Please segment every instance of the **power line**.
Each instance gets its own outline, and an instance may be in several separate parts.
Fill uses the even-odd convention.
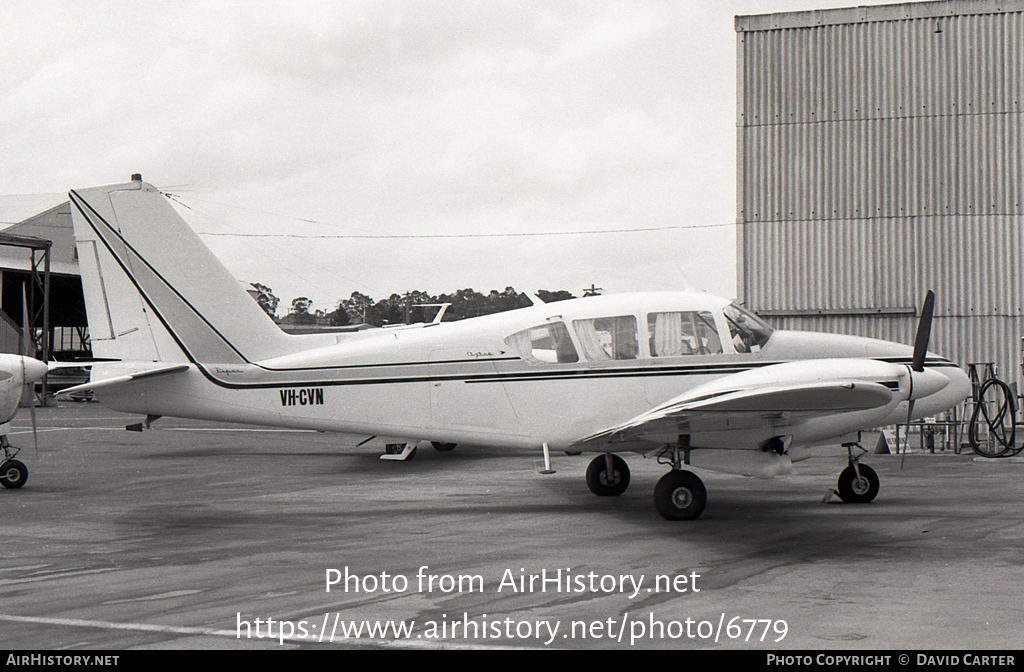
[[[432,234],[307,234],[285,233],[255,233],[196,231],[199,235],[241,238],[274,238],[312,240],[345,239],[391,240],[400,239],[464,239],[543,237],[656,232],[676,230],[689,230],[731,227],[737,225],[733,222],[728,223],[681,225],[675,225],[656,227],[639,227],[612,229],[597,229],[577,231],[551,231],[500,233]],[[306,223],[335,226],[321,221],[269,212],[206,200],[205,202],[242,210],[278,217],[287,218]],[[195,210],[177,198],[175,194],[162,192],[166,197],[185,208],[194,212]]]
[[[198,231],[200,235],[234,237],[273,238],[317,239],[458,239],[481,238],[503,238],[608,234],[655,232],[661,231],[717,228],[735,226],[734,222],[726,224],[706,224],[596,230],[499,233],[445,234],[387,234],[377,235],[355,234],[322,234],[318,235],[282,233],[230,233]]]
[[[291,215],[286,215],[240,206],[222,203],[194,197],[192,199],[220,206],[249,212],[253,212],[266,215],[283,218],[290,219],[307,223],[319,224],[323,223],[315,220],[298,217]],[[164,192],[160,192],[166,197],[184,207],[190,210],[194,211],[193,209],[178,199],[175,194]]]

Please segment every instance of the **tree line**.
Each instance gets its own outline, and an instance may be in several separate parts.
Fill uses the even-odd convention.
[[[450,304],[441,320],[446,322],[501,312],[529,306],[533,303],[525,293],[517,292],[513,287],[506,287],[504,291],[491,290],[485,295],[470,288],[458,290],[450,294],[431,295],[419,290],[399,294],[395,293],[384,299],[376,300],[357,291],[337,302],[333,311],[312,310],[313,301],[306,297],[297,297],[293,299],[286,315],[279,319],[277,313],[281,302],[270,287],[257,283],[252,283],[254,299],[269,316],[279,322],[301,325],[321,324],[333,326],[346,326],[364,324],[375,326],[432,321],[440,308],[440,304]],[[565,290],[540,290],[535,294],[546,303],[575,298],[573,294]]]

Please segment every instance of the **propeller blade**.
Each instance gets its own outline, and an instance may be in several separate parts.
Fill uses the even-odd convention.
[[[928,290],[922,307],[920,319],[914,345],[913,357],[911,367],[911,387],[913,391],[913,372],[924,372],[924,364],[928,347],[934,308],[935,296],[933,290]],[[900,468],[903,469],[907,450],[909,448],[910,434],[909,430],[915,402],[912,397],[908,402],[908,410],[906,424],[906,438],[902,455]]]
[[[901,457],[900,469],[903,470],[906,453],[909,447],[910,437],[909,429],[915,402],[913,399],[908,402],[908,410],[907,419],[905,427],[905,441]]]
[[[934,306],[934,293],[930,289],[927,293],[922,309],[917,334],[915,340],[912,364],[912,370],[920,372],[924,370],[924,363],[930,337],[931,326]]]
[[[27,354],[28,349],[29,325],[26,290],[24,282],[22,288],[23,315],[21,346],[21,364],[22,398],[25,398],[26,392],[31,393],[26,376],[26,368],[24,358]],[[32,405],[30,395],[29,397],[29,405]]]
[[[38,442],[37,425],[34,399],[32,398],[34,394],[34,383],[29,383],[26,379],[26,369],[24,357],[28,356],[30,332],[29,317],[28,311],[26,286],[23,282],[22,290],[23,308],[22,340],[21,355],[22,380],[25,384],[22,392],[23,396],[28,392],[28,404],[33,434],[34,446],[36,455],[38,458]]]
[[[36,457],[38,458],[38,440],[37,429],[36,414],[34,404],[30,402],[29,407],[31,421],[33,434],[34,448]]]
[[[30,333],[29,330],[29,320],[27,302],[26,286],[23,282],[22,289],[23,315],[21,353],[22,356],[28,356],[28,346]]]

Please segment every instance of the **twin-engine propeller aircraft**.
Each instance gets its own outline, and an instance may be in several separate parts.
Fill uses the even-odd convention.
[[[706,506],[705,486],[686,466],[757,476],[783,474],[815,444],[856,440],[857,431],[939,413],[962,401],[970,390],[967,376],[949,360],[926,353],[931,310],[929,298],[915,347],[871,339],[773,330],[752,314],[726,300],[691,292],[607,295],[534,306],[473,319],[367,330],[343,334],[289,335],[282,332],[181,219],[157,189],[138,178],[127,184],[71,191],[70,196],[94,357],[90,383],[67,390],[90,389],[111,408],[153,416],[174,416],[401,438],[406,458],[420,439],[447,450],[455,443],[543,450],[548,471],[551,450],[599,453],[587,469],[586,482],[596,495],[620,495],[629,484],[629,469],[618,452],[653,454],[672,469],[654,488],[655,507],[665,519],[695,519]],[[847,502],[868,502],[878,493],[878,475],[854,456],[850,442],[849,465],[839,477],[838,494]]]

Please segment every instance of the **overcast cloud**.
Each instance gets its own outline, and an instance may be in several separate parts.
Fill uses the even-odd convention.
[[[304,294],[326,311],[356,290],[378,298],[415,288],[435,293],[462,288],[579,291],[593,283],[611,292],[691,287],[730,297],[735,292],[735,15],[877,3],[750,1],[507,2],[495,0],[296,2],[25,2],[4,0],[0,22],[0,220],[12,223],[63,200],[68,189],[126,181],[135,171],[185,204],[182,214],[241,281],[268,284],[285,303]],[[254,233],[311,236],[563,232],[676,226],[701,227],[689,230],[516,238],[383,240],[251,237]]]

